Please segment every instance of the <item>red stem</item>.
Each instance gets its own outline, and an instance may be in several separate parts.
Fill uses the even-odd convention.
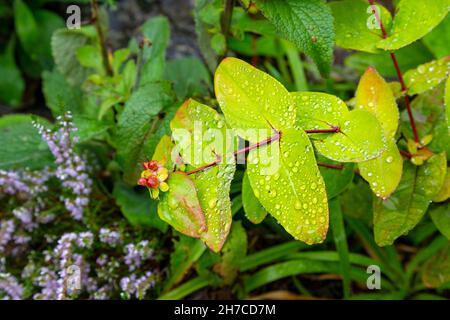
[[[238,150],[234,153],[234,158],[241,154],[252,150],[269,144],[275,141],[280,140],[282,134],[276,130],[274,135],[262,141],[242,149]],[[189,175],[197,173],[219,164],[223,160],[219,157],[217,160],[204,166],[195,169],[186,173]],[[317,129],[305,130],[306,133],[335,133],[340,132],[340,128],[334,126],[330,129]],[[343,168],[342,166],[326,165],[322,165],[330,168],[339,169],[339,170]]]
[[[344,168],[343,165],[338,165],[328,164],[322,163],[318,163],[317,162],[318,166],[334,169],[338,170],[342,170]]]
[[[409,97],[407,93],[408,89],[405,83],[398,61],[394,52],[391,52],[390,55],[392,60],[399,80],[401,85],[402,91],[406,92],[404,98],[408,115],[411,125],[414,137],[416,143],[420,143],[420,140],[416,126],[415,121],[410,104]],[[369,4],[372,6],[372,10],[380,26],[384,40],[389,36],[376,9],[375,8],[375,0],[368,0]]]
[[[267,145],[275,141],[280,140],[281,136],[281,132],[275,132],[275,135],[268,138],[262,141],[244,148],[236,151],[233,156],[236,157],[240,154],[250,151],[259,147]],[[211,163],[201,167],[195,169],[191,171],[187,172],[187,175],[195,174],[196,173],[202,171],[219,164],[222,160],[223,159],[219,158],[217,160]]]
[[[406,157],[406,158],[410,158],[408,159],[412,158],[412,155],[408,152],[401,150],[400,149],[400,154]]]

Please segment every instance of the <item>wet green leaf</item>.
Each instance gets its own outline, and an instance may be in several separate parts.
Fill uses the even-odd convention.
[[[217,99],[225,116],[226,120],[230,127],[234,128],[241,137],[254,143],[259,142],[253,135],[243,131],[246,129],[270,129],[272,125],[274,128],[279,130],[293,127],[295,120],[294,104],[286,89],[276,80],[267,74],[255,68],[249,64],[241,60],[234,58],[226,58],[221,63],[217,69],[215,75],[215,90]]]
[[[330,10],[322,0],[305,0],[301,1],[291,0],[257,0],[256,3],[266,17],[271,21],[275,28],[282,36],[291,41],[302,51],[311,57],[316,63],[322,74],[328,75],[332,60],[332,56],[335,34],[334,35],[333,17]]]
[[[444,57],[443,59],[437,60],[421,65],[417,68],[409,71],[405,73],[404,77],[406,85],[408,88],[408,94],[411,95],[419,94],[429,90],[437,86],[448,77],[450,70],[450,57]]]
[[[386,148],[386,141],[380,122],[369,112],[357,109],[347,113],[336,125],[340,128],[340,132],[331,134],[326,138],[313,141],[314,145],[321,154],[333,160],[343,162],[360,162],[370,160],[380,156]]]
[[[220,251],[228,235],[232,221],[231,204],[229,193],[235,170],[234,157],[232,153],[233,147],[232,140],[227,139],[227,129],[224,119],[213,109],[194,100],[190,99],[179,109],[171,123],[173,137],[185,163],[189,164],[188,168],[192,170],[215,161],[219,158],[223,161],[215,166],[191,175],[197,189],[200,203],[205,215],[207,227],[207,231],[202,235],[202,239],[210,249],[216,252]]]
[[[379,246],[391,245],[398,237],[406,234],[417,225],[425,213],[432,199],[440,190],[444,181],[446,166],[446,157],[444,153],[431,157],[424,165],[418,167],[406,162],[404,166],[403,176],[396,191],[387,200],[377,199],[374,202],[374,226],[375,240]]]
[[[436,227],[446,238],[450,240],[450,204],[446,203],[448,204],[443,204],[432,208],[429,213],[433,222]]]
[[[375,115],[382,126],[385,135],[387,139],[387,149],[378,157],[368,161],[359,163],[360,174],[369,184],[374,193],[379,197],[386,198],[395,190],[399,183],[401,178],[403,165],[403,160],[395,142],[395,134],[397,130],[399,121],[399,113],[395,98],[390,87],[380,75],[372,68],[368,68],[366,72],[361,79],[356,94],[356,107],[366,110]]]
[[[171,139],[168,135],[163,135],[155,149],[155,151],[153,155],[152,160],[156,160],[162,165],[169,169],[173,167],[172,151],[174,147],[174,144]]]
[[[334,17],[334,22],[336,33],[336,45],[343,48],[375,53],[381,51],[376,46],[377,42],[381,40],[382,36],[381,29],[377,28],[378,24],[366,0],[346,0],[328,3],[331,9]],[[376,4],[381,12],[381,18],[384,26],[389,30],[392,20],[390,12],[383,6]]]
[[[256,197],[250,184],[247,173],[245,173],[242,182],[242,197],[243,205],[246,217],[254,224],[259,224],[266,218],[267,212]]]
[[[255,195],[268,212],[275,217],[282,226],[295,238],[310,244],[319,243],[324,240],[328,229],[328,206],[325,185],[319,171],[316,163],[312,146],[307,136],[302,130],[294,129],[286,129],[283,133],[280,141],[276,141],[267,146],[250,151],[248,157],[247,174]]]
[[[398,127],[399,119],[399,113],[395,98],[389,85],[378,73],[375,69],[369,67],[360,80],[356,93],[356,107],[366,110],[374,114],[379,121],[383,128],[386,138],[390,139],[394,138],[396,132]]]
[[[366,161],[379,156],[386,147],[384,135],[379,121],[369,112],[362,110],[357,110],[349,111],[345,103],[337,97],[328,94],[309,92],[297,92],[291,94],[296,104],[298,124],[305,130],[312,129],[331,129],[335,127],[341,128],[339,133],[315,134],[309,136],[314,139],[314,145],[321,154],[332,160],[343,162],[357,162]]]
[[[203,233],[207,231],[206,221],[201,207],[199,201],[196,188],[193,182],[189,176],[182,172],[174,172],[170,174],[168,181],[169,187],[169,191],[160,195],[161,199],[158,204],[158,213],[161,219],[169,224],[180,232],[191,237],[200,238]]]
[[[432,1],[424,0],[401,0],[397,7],[392,27],[388,32],[389,37],[380,41],[377,46],[385,50],[395,50],[405,46],[421,38],[427,34],[445,18],[450,9],[450,4],[449,0],[436,0]]]

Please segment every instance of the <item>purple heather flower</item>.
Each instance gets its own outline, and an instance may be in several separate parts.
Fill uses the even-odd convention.
[[[6,245],[12,240],[12,236],[15,230],[15,225],[13,220],[4,220],[0,221],[0,251],[4,251]]]
[[[77,137],[71,138],[71,133],[76,132],[77,128],[73,126],[71,114],[69,112],[57,118],[59,129],[55,131],[48,130],[42,125],[35,122],[33,124],[38,130],[54,156],[57,167],[55,175],[61,182],[63,187],[69,192],[69,196],[63,195],[61,199],[67,209],[76,220],[82,220],[84,208],[89,204],[89,195],[91,191],[92,181],[87,173],[88,169],[85,160],[80,157],[74,150],[74,145],[79,141]]]
[[[99,238],[101,242],[110,245],[108,246],[114,247],[121,243],[121,236],[119,232],[111,230],[107,228],[101,228],[99,234]]]
[[[0,276],[0,298],[4,299],[5,300],[20,300],[22,299],[23,291],[23,287],[20,285],[15,277],[7,273],[1,273]]]

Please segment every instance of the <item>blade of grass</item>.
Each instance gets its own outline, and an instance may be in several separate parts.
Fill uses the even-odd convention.
[[[281,40],[282,46],[286,54],[291,71],[294,81],[296,91],[308,91],[308,85],[307,83],[302,60],[300,59],[300,55],[295,45],[290,42],[286,40]]]
[[[205,287],[209,284],[208,280],[202,277],[197,277],[188,281],[176,288],[164,294],[157,299],[160,300],[179,300],[187,296],[192,293],[201,289]]]
[[[339,198],[336,198],[331,201],[329,205],[330,211],[330,228],[331,228],[336,248],[340,258],[339,260],[342,277],[343,285],[343,295],[346,300],[351,296],[350,269],[349,253],[344,224]]]
[[[284,278],[301,274],[322,273],[340,274],[340,263],[318,261],[303,259],[305,260],[293,260],[276,264],[265,268],[261,270],[249,277],[244,282],[244,287],[247,293],[247,294],[260,287]],[[357,282],[365,284],[367,275],[364,271],[358,268],[352,268],[350,274],[350,278]],[[389,289],[390,285],[385,286]]]
[[[265,264],[277,261],[282,258],[282,257],[296,252],[307,247],[307,245],[302,243],[298,241],[292,241],[274,246],[270,248],[259,251],[256,253],[247,256],[242,262],[240,267],[240,271],[243,272],[257,267]]]

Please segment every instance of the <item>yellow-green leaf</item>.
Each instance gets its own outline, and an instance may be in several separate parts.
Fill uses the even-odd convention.
[[[232,153],[233,147],[232,140],[227,139],[227,128],[223,117],[213,109],[194,100],[190,99],[180,107],[170,125],[173,132],[173,137],[185,162],[189,164],[188,170],[193,170],[210,163],[220,158],[222,162],[211,168],[192,174],[191,177],[197,189],[199,201],[206,219],[207,231],[200,236],[209,248],[216,252],[220,251],[228,235],[232,220],[231,203],[229,195],[230,187],[235,171],[234,157]]]
[[[450,172],[447,167],[447,169],[443,186],[442,187],[436,196],[432,199],[434,203],[435,202],[442,202],[447,200],[450,196]]]
[[[441,59],[430,62],[419,66],[415,69],[407,71],[404,76],[406,85],[408,88],[408,94],[413,95],[422,93],[435,87],[438,85],[448,77],[450,70],[450,55]]]
[[[162,198],[158,204],[158,213],[161,219],[167,222],[178,231],[184,234],[192,237],[199,238],[201,234],[207,230],[205,219],[197,194],[197,191],[193,182],[189,177],[189,176],[182,172],[173,172],[168,179],[168,183],[170,187],[168,192],[162,194]]]
[[[387,139],[391,139],[394,137],[398,127],[399,119],[399,113],[395,98],[389,85],[378,73],[374,68],[369,67],[361,78],[356,93],[356,107],[366,110],[374,114],[381,124]]]
[[[265,219],[267,212],[256,197],[251,187],[248,177],[247,172],[245,172],[242,183],[242,199],[244,211],[246,216],[252,223],[257,224],[261,223]]]
[[[164,135],[160,140],[157,146],[156,147],[153,155],[152,160],[156,160],[162,165],[169,169],[173,167],[172,151],[174,147],[174,144],[171,139],[168,135]]]
[[[314,145],[321,154],[333,160],[343,162],[360,162],[370,160],[380,156],[386,148],[386,140],[379,121],[369,112],[362,110],[353,110],[345,115],[336,125],[340,128],[340,132],[329,135],[327,138],[314,141]]]
[[[387,148],[379,157],[365,162],[360,162],[358,165],[361,175],[369,184],[374,193],[379,197],[386,198],[395,190],[399,183],[401,178],[403,165],[403,160],[398,149],[394,138],[398,127],[399,117],[399,113],[395,98],[389,85],[373,68],[369,67],[360,80],[356,94],[356,107],[369,111],[376,117],[382,126],[385,135],[387,139]]]
[[[224,114],[227,122],[229,126],[235,129],[237,134],[245,139],[256,143],[254,136],[245,132],[245,129],[261,129],[273,127],[277,129],[288,128],[293,127],[296,117],[294,103],[284,86],[269,75],[255,68],[249,64],[241,60],[234,58],[226,58],[220,64],[215,73],[215,90],[217,99]]]
[[[248,158],[247,174],[255,195],[268,212],[274,216],[278,221],[293,237],[309,244],[320,243],[325,239],[328,228],[328,206],[325,186],[316,163],[312,146],[306,134],[301,129],[286,129],[283,133],[280,141],[274,141],[269,145],[250,151]]]
[[[328,133],[312,134],[308,135],[314,140],[314,145],[321,154],[330,159],[342,162],[357,162],[366,161],[379,156],[386,148],[384,135],[379,121],[369,112],[362,110],[357,110],[349,111],[345,103],[340,99],[334,96],[328,94],[311,92],[296,92],[291,94],[296,104],[297,110],[297,122],[304,130],[331,129],[334,127],[340,128],[340,132],[334,133]]]
[[[369,184],[372,190],[376,195],[377,197],[386,198],[396,189],[401,179],[403,166],[403,160],[401,155],[394,140],[392,140],[387,144],[387,148],[380,157],[364,162],[358,163],[359,170],[361,175]]]
[[[397,7],[392,27],[388,32],[389,36],[385,39],[379,42],[377,46],[385,50],[395,50],[403,47],[421,38],[427,34],[445,18],[450,9],[450,0],[401,0]]]
[[[440,190],[444,181],[446,166],[446,159],[445,152],[430,158],[426,163],[419,167],[415,166],[408,162],[405,162],[402,178],[396,191],[387,200],[377,199],[374,202],[374,230],[376,243],[381,246],[390,245],[399,237],[406,234],[417,225],[425,213],[432,199]]]
[[[345,0],[328,3],[333,13],[336,36],[336,45],[342,48],[351,49],[373,53],[377,53],[381,50],[376,47],[377,42],[381,40],[382,34],[375,16],[371,8],[366,0]],[[386,28],[390,28],[392,21],[391,13],[384,7],[378,4],[379,11],[383,24]]]

